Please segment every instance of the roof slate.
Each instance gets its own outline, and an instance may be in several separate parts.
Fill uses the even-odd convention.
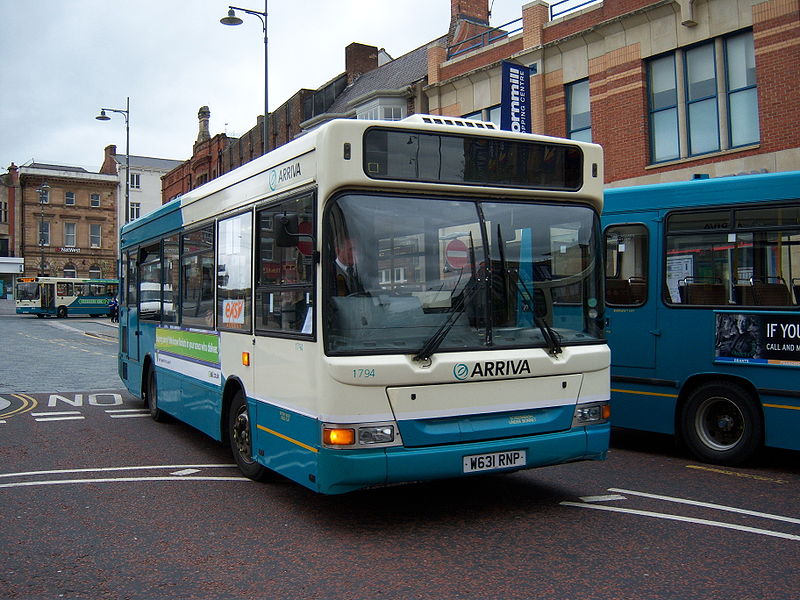
[[[425,78],[428,73],[427,50],[431,43],[439,42],[442,38],[422,46],[369,72],[363,74],[342,92],[336,99],[328,110],[327,114],[344,114],[353,109],[352,102],[357,99],[372,92],[382,90],[399,90]]]

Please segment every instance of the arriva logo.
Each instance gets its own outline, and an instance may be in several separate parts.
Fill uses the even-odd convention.
[[[269,186],[271,191],[275,191],[275,190],[277,186],[277,171],[274,169],[269,172]]]
[[[530,366],[527,360],[512,361],[511,359],[504,361],[488,361],[476,363],[472,369],[464,363],[456,364],[453,369],[453,374],[456,379],[460,381],[478,377],[484,378],[486,377],[511,376],[527,374],[531,374]]]
[[[456,379],[462,381],[468,378],[470,372],[468,366],[463,363],[459,363],[454,366],[453,370],[453,374]]]

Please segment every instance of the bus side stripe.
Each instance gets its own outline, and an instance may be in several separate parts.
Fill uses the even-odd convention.
[[[781,409],[796,410],[800,410],[800,407],[796,406],[783,405],[771,404],[764,404],[762,405],[766,408],[776,408]]]
[[[631,394],[635,394],[644,395],[665,397],[672,398],[678,398],[678,394],[670,394],[650,392],[638,391],[633,390],[613,389],[613,388],[609,391],[613,392]]]
[[[312,452],[317,453],[319,449],[317,449],[285,435],[267,428],[261,425],[257,425],[257,428],[285,440],[297,445]]]

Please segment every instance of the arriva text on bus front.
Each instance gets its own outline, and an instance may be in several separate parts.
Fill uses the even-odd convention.
[[[269,184],[272,191],[296,178],[301,176],[301,162],[296,162],[296,163],[271,170],[269,174]]]

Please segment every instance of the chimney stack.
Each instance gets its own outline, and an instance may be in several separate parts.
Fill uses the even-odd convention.
[[[196,144],[209,140],[211,136],[210,135],[209,123],[210,117],[210,111],[208,106],[203,106],[198,110],[199,129]]]

